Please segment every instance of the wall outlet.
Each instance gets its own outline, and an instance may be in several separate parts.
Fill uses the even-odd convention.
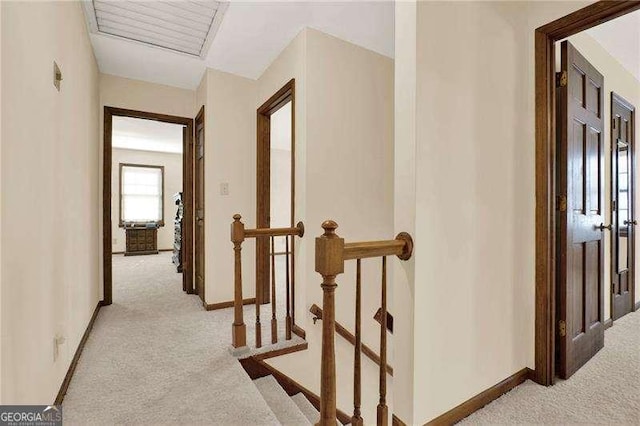
[[[224,182],[220,184],[220,195],[225,196],[229,195],[229,184],[226,182]]]
[[[113,243],[115,246],[118,242],[118,239],[117,238],[113,238]]]

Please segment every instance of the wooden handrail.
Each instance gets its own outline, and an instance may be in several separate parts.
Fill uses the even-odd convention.
[[[338,236],[335,231],[338,226],[336,222],[329,220],[322,223],[324,234],[315,240],[315,270],[322,275],[323,305],[322,347],[321,364],[321,387],[320,420],[318,424],[322,426],[336,425],[336,369],[334,332],[339,328],[335,318],[336,277],[344,272],[344,264],[346,260],[357,259],[356,306],[356,336],[354,336],[355,347],[354,398],[354,414],[352,418],[352,424],[361,424],[360,409],[360,384],[359,356],[361,344],[359,320],[360,294],[360,260],[365,258],[382,257],[381,304],[379,402],[377,408],[377,425],[388,425],[388,408],[386,404],[386,389],[387,313],[386,309],[387,297],[387,271],[386,256],[394,255],[403,260],[407,260],[412,256],[413,244],[411,236],[406,233],[399,233],[394,240],[351,243],[345,243],[344,239]]]
[[[246,238],[268,237],[285,236],[297,236],[302,237],[304,234],[304,226],[302,222],[298,222],[297,227],[279,228],[267,228],[245,229],[244,234]]]
[[[241,215],[235,213],[231,227],[231,240],[234,245],[234,320],[232,328],[232,346],[237,350],[246,347],[246,327],[243,316],[243,307],[241,254],[242,244],[246,238],[271,238],[271,298],[272,312],[271,325],[272,343],[277,343],[277,321],[275,307],[276,303],[275,276],[275,237],[286,237],[286,253],[287,257],[286,266],[287,270],[285,275],[286,283],[286,339],[291,340],[292,320],[290,313],[290,291],[293,292],[295,275],[289,271],[289,256],[293,257],[293,251],[289,252],[289,237],[295,238],[295,236],[302,237],[304,233],[304,224],[300,221],[295,227],[283,228],[266,228],[246,229],[241,220]],[[260,307],[262,288],[256,284],[256,302],[255,306],[256,318],[256,347],[260,348],[262,344],[261,333]]]
[[[395,239],[391,240],[358,242],[344,243],[344,260],[362,259],[367,258],[389,256],[397,256],[402,260],[406,260],[410,258],[413,248],[413,243],[409,234],[402,232],[397,235]]]
[[[356,336],[343,326],[343,325],[336,321],[335,324],[335,332],[351,344],[355,346],[356,344]],[[372,361],[379,366],[381,362],[378,354],[368,346],[362,342],[361,347],[361,352]],[[322,308],[315,304],[313,304],[309,310],[314,316],[314,322],[316,319],[323,320],[323,313]],[[393,376],[393,367],[387,364],[386,370],[389,375]]]

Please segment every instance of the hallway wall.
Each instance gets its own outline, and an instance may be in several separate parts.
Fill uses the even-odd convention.
[[[1,2],[2,86],[1,204],[0,268],[1,272],[1,352],[0,381],[2,404],[52,404],[80,340],[99,300],[98,248],[100,243],[98,225],[99,173],[96,167],[99,160],[98,70],[86,30],[81,5],[76,2]],[[52,84],[53,60],[58,63],[64,75],[60,92]],[[57,334],[67,339],[59,347],[59,356],[54,362],[54,338]]]
[[[414,267],[399,271],[394,297],[403,303],[413,303],[412,312],[405,311],[395,339],[410,345],[403,346],[404,361],[396,365],[397,377],[413,378],[396,383],[397,398],[403,401],[396,412],[407,424],[423,424],[526,367],[534,367],[535,226],[534,49],[534,29],[584,6],[589,2],[496,2],[420,2],[396,15],[396,37],[408,43],[396,58],[396,68],[401,70],[396,79],[396,116],[407,116],[396,124],[396,188],[407,188],[396,194],[396,232],[415,225]],[[442,43],[442,34],[448,34],[446,43]]]
[[[235,213],[240,213],[247,228],[255,228],[255,112],[253,108],[256,81],[208,68],[198,89],[196,111],[204,104],[205,108],[205,252],[205,297],[208,304],[233,301],[233,246],[230,240],[229,228]],[[252,240],[246,240],[242,247],[243,298],[252,298],[255,293],[255,247]],[[221,183],[228,183],[229,195],[221,195],[220,190]]]

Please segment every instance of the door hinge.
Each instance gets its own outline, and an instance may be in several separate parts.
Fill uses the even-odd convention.
[[[568,78],[566,70],[561,72],[557,72],[556,75],[556,87],[565,87],[567,84]]]
[[[566,335],[566,323],[564,320],[560,320],[558,324],[559,328],[559,333],[561,337],[565,337]]]
[[[567,197],[564,195],[558,195],[557,198],[557,210],[563,212],[567,210]]]

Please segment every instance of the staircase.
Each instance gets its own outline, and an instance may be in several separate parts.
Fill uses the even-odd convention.
[[[271,374],[254,380],[253,381],[263,398],[278,420],[283,425],[312,425],[318,422],[320,418],[318,410],[312,405],[302,393],[298,393],[290,397]]]
[[[231,240],[234,245],[234,321],[232,327],[232,351],[236,356],[279,423],[285,425],[312,425],[333,426],[339,423],[361,426],[365,423],[362,417],[362,374],[361,355],[363,351],[378,364],[379,396],[376,408],[376,422],[378,426],[388,425],[390,419],[387,401],[387,382],[392,371],[387,364],[388,313],[387,308],[387,256],[396,256],[402,260],[408,260],[412,255],[413,241],[409,233],[401,232],[392,240],[353,242],[347,243],[336,234],[337,224],[331,220],[323,222],[324,234],[315,240],[315,271],[322,275],[323,308],[313,305],[322,317],[320,396],[318,396],[262,361],[267,358],[279,356],[283,353],[270,347],[263,354],[251,353],[247,342],[247,326],[244,322],[241,255],[242,243],[246,238],[271,237],[271,344],[278,343],[275,255],[274,237],[283,235],[287,238],[285,246],[286,259],[285,300],[286,304],[285,341],[292,340],[294,322],[290,314],[293,296],[290,276],[295,276],[289,267],[294,265],[293,252],[289,250],[288,240],[304,236],[304,226],[301,222],[294,228],[270,228],[246,229],[237,213],[231,226]],[[377,315],[380,326],[380,346],[379,355],[361,342],[361,259],[381,258],[381,307]],[[334,333],[340,329],[341,335],[354,344],[353,416],[338,410],[336,391],[336,353]],[[355,307],[355,334],[348,333],[343,327],[336,323],[336,277],[344,272],[347,260],[356,260]],[[261,298],[261,286],[257,286],[255,308],[255,349],[262,348],[262,322],[260,318]],[[299,349],[308,349],[305,342]],[[314,311],[317,320],[321,316]]]

